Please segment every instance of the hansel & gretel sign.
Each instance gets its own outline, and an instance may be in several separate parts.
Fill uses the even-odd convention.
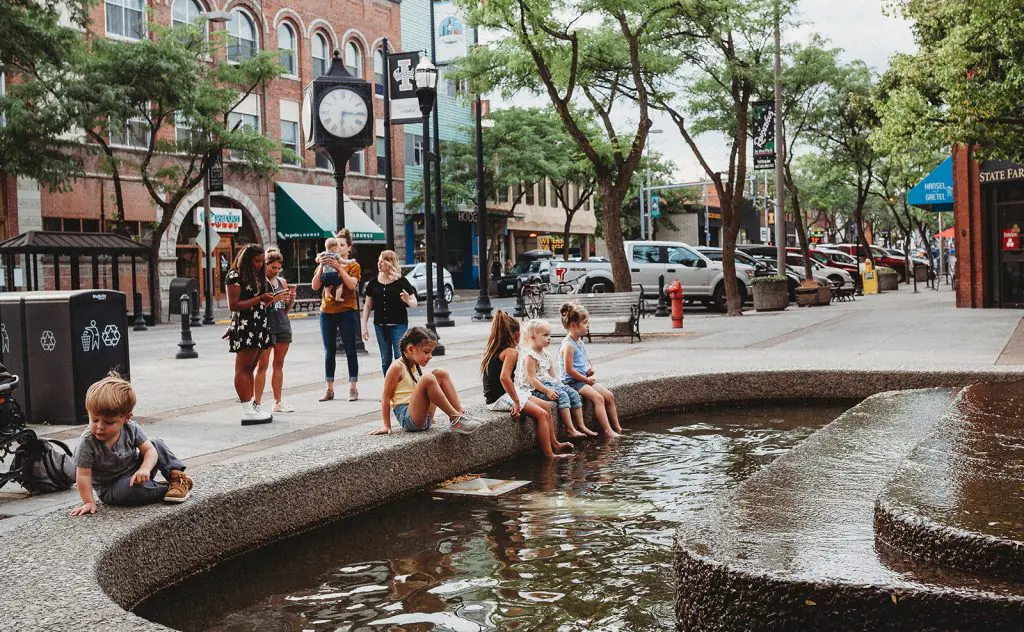
[[[987,160],[982,162],[979,174],[979,179],[980,183],[997,183],[1002,182],[1024,180],[1024,168],[1010,161],[1000,160]]]

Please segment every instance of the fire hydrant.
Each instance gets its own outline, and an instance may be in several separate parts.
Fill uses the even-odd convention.
[[[682,328],[684,316],[683,313],[683,307],[684,293],[680,281],[676,280],[665,289],[671,301],[671,316],[673,328]]]

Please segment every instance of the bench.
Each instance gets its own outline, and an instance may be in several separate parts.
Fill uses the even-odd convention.
[[[587,335],[587,341],[591,342],[592,337],[610,337],[625,336],[627,327],[631,344],[634,338],[638,341],[642,341],[639,328],[641,314],[643,310],[642,293],[639,291],[627,292],[565,295],[565,300],[560,301],[554,317],[560,317],[560,311],[563,304],[575,302],[588,311],[592,321],[596,319],[615,319],[615,329],[611,332],[595,333],[591,330]]]
[[[855,297],[856,289],[854,285],[841,287],[836,284],[832,284],[831,289],[833,298],[838,302],[855,301]]]

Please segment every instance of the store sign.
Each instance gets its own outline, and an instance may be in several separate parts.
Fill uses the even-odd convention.
[[[237,233],[243,221],[242,209],[211,207],[211,228],[220,233]],[[204,220],[204,209],[200,207],[195,210],[195,224],[202,227]]]
[[[754,169],[774,169],[776,157],[775,120],[775,105],[773,101],[759,101],[752,104],[753,110],[753,147]]]
[[[1014,225],[1013,227],[1002,231],[1002,238],[1003,250],[1005,251],[1022,250],[1020,239],[1020,229],[1019,225]]]
[[[994,183],[1021,180],[1024,180],[1024,168],[1010,161],[1000,160],[987,160],[982,163],[979,174],[979,179],[980,183]]]
[[[564,246],[564,238],[560,236],[544,235],[539,238],[539,245],[540,249],[555,252],[563,250]]]

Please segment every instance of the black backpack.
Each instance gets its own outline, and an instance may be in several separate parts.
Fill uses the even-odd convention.
[[[15,452],[11,467],[12,471],[20,471],[19,481],[24,488],[32,493],[48,493],[70,489],[76,479],[76,466],[70,449],[61,441],[35,438],[19,446]]]

